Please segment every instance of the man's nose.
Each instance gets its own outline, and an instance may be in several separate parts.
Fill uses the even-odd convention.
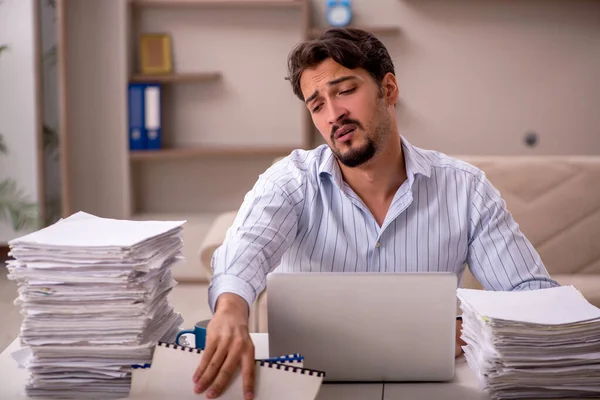
[[[333,102],[329,104],[328,109],[328,121],[330,125],[334,125],[338,123],[347,116],[348,113],[346,109],[337,105]]]

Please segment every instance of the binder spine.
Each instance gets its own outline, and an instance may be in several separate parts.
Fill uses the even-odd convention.
[[[147,137],[145,127],[145,105],[144,96],[145,84],[135,83],[130,83],[128,89],[128,118],[129,130],[128,134],[129,138],[129,150],[144,150],[147,146]]]
[[[294,366],[292,365],[279,363],[266,360],[256,360],[255,363],[261,367],[280,369],[286,371],[320,377],[325,377],[325,372],[317,370]],[[164,347],[191,353],[201,354],[204,350],[196,348],[183,346],[174,343],[158,342],[158,346]],[[293,359],[293,357],[300,358],[300,354],[294,354],[282,357],[283,359],[288,358]]]
[[[158,84],[148,84],[144,93],[144,127],[146,135],[146,145],[147,149],[160,149],[162,146],[161,110],[161,86]]]

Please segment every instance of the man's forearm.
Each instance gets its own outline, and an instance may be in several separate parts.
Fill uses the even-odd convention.
[[[209,304],[210,308],[213,313],[216,312],[216,307],[217,301],[223,294],[236,295],[245,300],[247,308],[254,302],[256,290],[251,283],[235,275],[229,274],[219,274],[217,275],[213,275],[211,283],[208,290]]]

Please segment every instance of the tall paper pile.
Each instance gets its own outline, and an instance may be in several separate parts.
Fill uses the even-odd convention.
[[[172,341],[183,321],[169,304],[167,296],[176,284],[171,274],[171,267],[182,258],[182,226],[185,221],[130,221],[99,218],[86,213],[80,212],[53,225],[9,242],[11,260],[8,264],[9,278],[18,282],[18,297],[15,301],[24,317],[20,332],[21,345],[30,351],[30,357],[24,363],[31,376],[25,389],[27,395],[34,397],[55,398],[127,398],[131,382],[131,365],[150,363],[157,341]]]
[[[493,399],[555,398],[564,397],[575,398],[600,397],[600,309],[592,305],[573,286],[518,292],[499,292],[464,289],[457,289],[463,312],[463,339],[467,344],[464,348],[466,360],[478,376],[482,388],[487,389]]]

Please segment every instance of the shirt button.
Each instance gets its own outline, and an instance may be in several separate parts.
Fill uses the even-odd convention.
[[[375,246],[376,248],[380,248],[381,245],[380,242],[376,242]]]

